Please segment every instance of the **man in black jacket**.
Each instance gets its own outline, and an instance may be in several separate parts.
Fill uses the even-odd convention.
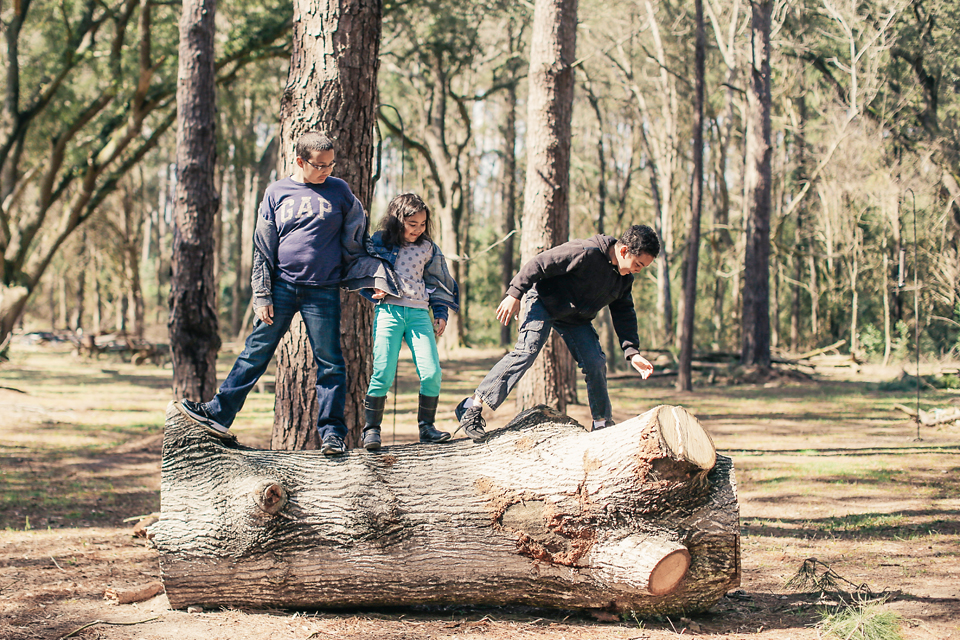
[[[481,415],[483,403],[496,410],[534,361],[554,328],[561,335],[584,374],[594,429],[612,424],[612,411],[606,384],[606,358],[591,322],[604,307],[609,305],[615,330],[625,356],[645,380],[654,369],[640,354],[636,315],[631,294],[633,275],[652,263],[660,252],[660,243],[654,231],[646,225],[633,225],[619,239],[599,234],[587,240],[573,240],[543,252],[525,264],[511,282],[506,296],[497,308],[497,319],[506,326],[523,308],[524,313],[515,347],[494,366],[471,397],[464,399],[455,410],[461,429],[477,443],[486,439],[485,422]]]

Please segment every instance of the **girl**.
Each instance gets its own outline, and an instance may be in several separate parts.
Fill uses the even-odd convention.
[[[381,445],[381,427],[387,392],[393,381],[402,340],[406,341],[411,351],[420,380],[418,419],[420,443],[437,443],[449,440],[451,434],[437,430],[434,425],[441,382],[441,372],[435,339],[444,333],[449,310],[458,311],[459,294],[457,284],[450,275],[440,249],[431,239],[430,210],[420,197],[412,193],[397,195],[390,203],[377,231],[365,246],[370,258],[361,258],[351,263],[343,284],[350,289],[362,289],[362,294],[376,302],[374,325],[373,371],[365,400],[365,423],[361,442],[366,450],[378,450]]]

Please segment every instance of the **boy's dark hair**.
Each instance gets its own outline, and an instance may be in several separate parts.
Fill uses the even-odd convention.
[[[333,150],[334,146],[333,141],[325,135],[316,131],[310,131],[301,135],[296,144],[296,156],[308,161],[312,158],[313,152]]]
[[[398,195],[391,200],[388,206],[387,211],[380,222],[379,228],[382,233],[382,240],[386,246],[401,246],[405,243],[403,237],[405,219],[422,211],[426,211],[426,228],[423,234],[417,239],[417,244],[424,240],[432,241],[432,226],[430,209],[422,199],[416,194],[411,192]]]
[[[660,242],[654,230],[650,227],[646,225],[633,225],[624,232],[618,241],[622,245],[626,246],[629,253],[635,256],[643,254],[647,254],[654,258],[657,257],[660,251]]]

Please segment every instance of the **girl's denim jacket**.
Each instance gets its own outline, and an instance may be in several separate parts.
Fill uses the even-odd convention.
[[[364,297],[376,303],[372,296],[374,288],[383,290],[391,295],[400,297],[400,283],[394,269],[400,246],[386,246],[382,240],[382,233],[378,231],[365,241],[366,256],[362,256],[351,262],[340,285],[350,290],[359,290]],[[438,246],[431,241],[433,256],[424,268],[423,278],[429,298],[429,303],[435,318],[448,320],[448,308],[458,313],[459,307],[459,290],[456,282],[450,274],[443,256]]]

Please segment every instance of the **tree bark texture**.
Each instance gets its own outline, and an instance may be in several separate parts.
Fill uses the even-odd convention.
[[[368,212],[373,192],[373,131],[375,126],[382,9],[380,0],[295,0],[293,51],[288,78],[281,105],[281,153],[284,175],[291,173],[295,162],[295,144],[300,135],[310,130],[320,131],[334,140],[337,165],[333,175],[345,180]],[[306,333],[298,316],[291,331],[278,348],[277,395],[272,447],[289,449],[300,448],[316,442],[315,423],[318,409],[315,394],[316,371]],[[363,414],[363,400],[370,374],[372,345],[372,307],[356,293],[341,293],[341,344],[346,362],[348,388],[345,415],[348,431],[347,444],[354,447],[359,440]]]
[[[214,274],[215,248],[213,229],[219,206],[219,195],[214,183],[215,153],[215,94],[214,43],[216,0],[186,0],[183,4],[180,26],[179,64],[177,94],[177,172],[174,239],[168,327],[174,373],[174,392],[176,396],[201,401],[211,398],[216,392],[216,358],[221,342],[219,337]]]
[[[801,306],[803,267],[803,259],[806,252],[806,234],[807,211],[806,198],[797,207],[793,254],[793,281],[791,285],[791,306],[790,349],[791,353],[798,353],[800,348]],[[794,180],[797,185],[804,185],[809,179],[809,173],[806,134],[807,119],[805,87],[801,76],[801,94],[794,100],[798,116],[794,143],[796,148],[795,155],[796,168],[794,174]]]
[[[506,87],[504,104],[505,112],[505,120],[501,130],[504,139],[502,179],[502,213],[503,217],[501,229],[505,240],[502,246],[501,261],[501,283],[503,291],[507,290],[514,275],[514,232],[516,228],[516,191],[517,181],[516,144],[517,140],[516,119],[518,100],[516,83],[511,83]],[[510,344],[513,334],[510,325],[501,325],[500,334],[500,343],[503,347]]]
[[[170,604],[177,609],[191,604],[315,608],[452,603],[512,604],[635,611],[641,615],[691,613],[707,609],[740,581],[738,504],[732,460],[716,454],[710,437],[695,418],[680,407],[661,406],[607,429],[587,433],[578,423],[543,406],[521,413],[480,447],[464,439],[444,446],[400,445],[372,454],[359,449],[334,459],[315,452],[263,451],[218,439],[187,418],[171,402],[166,421],[161,484],[161,518],[150,530],[160,554],[162,574]]]
[[[527,129],[527,164],[521,238],[521,262],[525,263],[540,253],[569,239],[569,177],[576,35],[578,0],[536,0],[530,57]],[[553,331],[537,360],[518,385],[518,407],[527,408],[543,403],[564,412],[568,401],[576,402],[576,367],[573,359],[559,335]]]
[[[702,0],[695,0],[696,29],[695,48],[695,93],[693,137],[693,174],[692,178],[690,224],[687,244],[686,277],[684,281],[684,309],[681,325],[680,348],[677,388],[684,391],[692,391],[692,358],[693,354],[698,264],[700,241],[700,227],[703,198],[703,143],[706,40]]]
[[[766,366],[770,364],[769,271],[771,196],[771,163],[772,159],[771,128],[770,40],[772,0],[753,0],[751,25],[752,59],[747,105],[748,131],[747,146],[746,187],[749,191],[750,207],[747,219],[743,289],[741,358],[742,364]]]

